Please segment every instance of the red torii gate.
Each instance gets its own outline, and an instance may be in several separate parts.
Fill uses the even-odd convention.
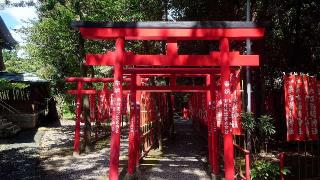
[[[228,102],[230,98],[230,66],[259,66],[259,55],[242,55],[238,52],[230,52],[229,43],[230,40],[240,40],[261,38],[264,34],[264,28],[260,27],[256,24],[251,22],[233,22],[229,21],[213,22],[209,21],[201,22],[115,22],[117,23],[107,22],[103,23],[78,21],[72,23],[72,27],[79,30],[85,39],[116,40],[116,50],[97,55],[91,54],[87,54],[84,64],[94,66],[103,65],[114,66],[114,95],[116,101],[112,117],[110,163],[109,179],[113,180],[118,178],[119,155],[120,145],[120,136],[121,106],[123,90],[122,84],[124,71],[123,67],[127,65],[146,66],[200,66],[205,67],[220,66],[222,101],[222,132],[224,135],[224,152],[225,178],[228,180],[234,178],[233,138],[230,129],[230,116],[228,112]],[[220,52],[211,52],[209,55],[179,55],[177,41],[179,40],[218,40],[220,45]],[[163,40],[167,42],[166,55],[140,55],[125,51],[125,40]],[[138,129],[137,124],[138,120],[134,117],[130,117],[130,131],[129,138],[136,139]],[[137,158],[133,158],[137,147],[136,143],[129,144],[129,168],[133,168],[132,172],[127,173],[134,173],[134,168],[130,166],[131,162]],[[136,77],[133,72],[131,79],[131,91],[135,93],[136,87]],[[135,109],[136,98],[134,94],[131,94],[130,102]],[[208,83],[211,87],[213,83]]]

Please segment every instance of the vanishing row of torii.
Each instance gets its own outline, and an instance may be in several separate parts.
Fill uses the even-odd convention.
[[[228,104],[230,97],[230,73],[233,67],[246,66],[259,66],[259,55],[242,55],[237,51],[230,51],[230,41],[262,38],[264,35],[264,28],[253,22],[229,21],[223,21],[215,22],[211,21],[195,22],[194,21],[176,22],[93,22],[76,21],[71,24],[73,28],[80,31],[84,39],[105,40],[115,40],[115,50],[106,52],[105,54],[88,54],[86,55],[84,64],[88,66],[113,66],[114,78],[67,78],[66,80],[70,82],[77,82],[77,89],[69,91],[68,93],[77,94],[76,105],[80,107],[82,94],[96,93],[95,90],[84,90],[84,83],[92,82],[113,82],[113,107],[111,125],[110,158],[109,171],[109,180],[115,180],[119,178],[120,128],[123,95],[124,91],[129,91],[130,95],[130,107],[132,110],[130,114],[129,129],[128,172],[129,177],[135,173],[138,163],[139,154],[138,150],[139,142],[137,141],[140,127],[136,112],[138,98],[136,97],[137,91],[162,92],[207,92],[207,105],[212,102],[211,95],[214,90],[215,76],[220,76],[221,82],[222,115],[221,130],[223,137],[225,177],[227,180],[234,179],[234,152],[233,137],[230,125],[230,115],[228,112]],[[178,41],[184,41],[187,40],[204,40],[219,41],[220,52],[212,52],[207,55],[184,55],[178,54]],[[125,50],[125,40],[157,40],[166,42],[166,54],[160,55],[136,54]],[[216,122],[212,121],[208,118],[208,152],[213,174],[219,174],[218,159],[217,138],[217,131]],[[206,86],[180,86],[176,85],[176,76],[205,76],[207,80]],[[141,81],[136,80],[142,77],[151,77],[153,76],[170,77],[170,86],[141,86]],[[76,118],[74,151],[79,153],[80,125],[80,116],[81,112],[76,111]],[[130,82],[128,86],[123,86],[123,82]]]

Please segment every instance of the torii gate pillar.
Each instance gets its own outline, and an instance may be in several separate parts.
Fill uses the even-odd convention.
[[[137,158],[136,158],[138,150],[138,145],[136,140],[137,138],[136,136],[139,129],[137,122],[138,120],[136,116],[137,107],[136,106],[136,74],[132,74],[131,77],[131,81],[130,100],[130,115],[129,134],[129,140],[128,159],[128,165],[127,176],[133,177],[136,170],[136,162]]]
[[[122,101],[123,91],[122,84],[123,68],[123,64],[125,56],[125,51],[124,47],[125,41],[123,37],[118,37],[116,40],[116,62],[114,66],[114,85],[113,89],[114,97],[114,102],[112,114],[111,131],[110,153],[109,178],[111,180],[118,180],[119,176],[119,172],[118,174],[119,168],[120,142],[120,125],[122,117],[121,113],[122,111]]]
[[[221,128],[223,136],[224,144],[224,159],[225,175],[225,179],[228,180],[233,180],[234,178],[234,154],[233,138],[232,133],[231,120],[229,108],[229,103],[231,95],[230,92],[230,71],[229,46],[229,42],[228,38],[224,38],[220,39],[220,49],[221,71],[221,84],[222,106],[222,123]]]

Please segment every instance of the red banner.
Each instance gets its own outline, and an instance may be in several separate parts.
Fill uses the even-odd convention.
[[[318,140],[318,133],[317,108],[317,100],[316,102],[317,95],[316,97],[317,89],[317,82],[316,77],[309,77],[309,115],[309,120],[310,136],[310,140]]]
[[[317,133],[319,133],[320,123],[320,81],[317,80],[316,87],[317,85],[316,90],[317,88],[316,95],[316,108],[317,106],[316,111],[316,116],[318,121],[317,122],[318,126],[318,130]]]
[[[310,125],[309,108],[309,76],[304,74],[305,75],[300,75],[303,79],[303,90],[304,96],[303,94],[305,106],[303,118],[305,126],[305,140],[309,140],[311,139],[310,134]]]
[[[98,94],[98,100],[97,113],[97,117],[98,121],[103,121],[103,118],[106,112],[104,107],[106,99],[106,95],[104,91],[100,91]]]
[[[215,107],[216,111],[216,117],[217,127],[220,128],[221,128],[222,114],[222,103],[221,94],[219,90],[216,90],[215,92],[216,96],[215,101],[216,109]]]
[[[240,135],[242,131],[241,122],[242,101],[241,96],[240,74],[240,71],[237,71],[236,73],[232,75],[231,84],[231,109],[232,127],[232,131],[234,135]]]
[[[303,79],[301,75],[298,75],[296,78],[296,96],[297,102],[296,100],[297,112],[297,124],[298,130],[296,140],[300,141],[305,139],[306,130],[305,121],[307,115],[306,110],[306,105],[304,89],[303,83]]]
[[[317,84],[316,77],[311,77],[307,75],[299,74],[301,75],[285,75],[284,79],[285,97],[286,116],[287,124],[287,141],[293,141],[314,140],[318,140],[318,126],[319,122],[318,120],[320,116],[319,108],[317,108],[320,104],[319,97],[320,93],[316,90],[320,88],[320,84]]]
[[[296,97],[296,90],[295,92],[296,86],[296,80],[295,75],[285,75],[284,77],[284,81],[285,101],[285,106],[287,130],[287,141],[292,141],[296,140],[297,136],[297,117],[296,100],[295,95]]]

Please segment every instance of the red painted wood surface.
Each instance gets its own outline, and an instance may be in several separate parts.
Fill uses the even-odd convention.
[[[99,78],[83,77],[68,77],[64,79],[66,80],[64,81],[69,82],[105,82],[103,83],[110,82],[114,82],[114,78]],[[132,80],[129,78],[124,78],[123,81],[125,82],[129,82]]]
[[[210,87],[211,101],[212,121],[211,119],[212,145],[212,171],[214,174],[218,174],[220,173],[219,162],[219,156],[220,156],[218,152],[219,152],[218,134],[217,123],[216,112],[217,114],[216,107],[216,95],[217,97],[216,91],[217,87],[215,79],[211,74],[211,82]]]
[[[224,159],[225,175],[225,179],[228,180],[233,180],[234,178],[234,155],[233,138],[232,133],[231,120],[229,108],[231,94],[230,87],[230,73],[229,50],[229,41],[227,38],[223,38],[220,40],[221,62],[222,63],[221,70],[221,84],[222,106],[222,121],[221,128],[223,136],[224,142]]]
[[[125,37],[126,40],[165,40],[169,39],[174,40],[218,40],[223,37],[231,39],[244,40],[248,38],[254,39],[263,37],[264,33],[264,28],[236,28],[232,29],[218,28],[211,28],[181,29],[175,28],[177,29],[149,28],[151,29],[143,28],[95,28],[91,27],[89,28],[85,27],[81,27],[80,31],[83,37],[87,39],[101,39],[99,40],[108,39],[114,39],[118,37]]]
[[[214,81],[212,80],[213,76],[211,75],[207,75],[206,80],[206,85],[211,87],[210,88],[210,91],[207,91],[206,96],[206,107],[207,119],[208,137],[208,155],[209,163],[211,166],[212,168],[213,164],[212,158],[213,154],[212,135],[213,123],[214,119],[212,119],[213,115],[212,108],[212,98],[214,97],[212,93],[213,91],[211,84]]]
[[[209,87],[203,86],[185,86],[182,85],[178,86],[139,86],[138,85],[137,90],[149,92],[205,92],[209,90]]]
[[[209,55],[136,55],[132,53],[127,53],[125,58],[124,65],[151,66],[221,66],[220,57],[220,52],[214,52]],[[108,52],[104,54],[87,54],[85,64],[92,66],[104,66],[106,65],[111,66],[115,64],[116,60],[116,52]],[[259,55],[240,55],[239,52],[231,52],[230,59],[230,66],[259,66]]]
[[[284,162],[285,154],[286,153],[282,152],[279,154],[280,166],[280,180],[284,180],[284,178],[285,180],[283,171],[284,169]]]
[[[120,125],[122,117],[121,115],[122,109],[122,99],[123,95],[122,88],[122,70],[123,66],[122,63],[124,59],[124,42],[125,44],[124,38],[117,38],[116,42],[117,62],[114,67],[115,70],[114,75],[114,87],[113,92],[115,100],[114,99],[114,104],[112,114],[111,133],[110,150],[109,179],[112,180],[118,180],[119,178],[119,166],[120,144]]]
[[[141,139],[140,135],[141,133],[140,127],[141,121],[140,113],[141,115],[141,105],[140,107],[141,101],[141,91],[137,91],[136,94],[136,107],[137,105],[136,114],[136,119],[137,117],[136,126],[137,130],[135,135],[136,139],[135,140],[137,145],[136,156],[136,167],[137,165],[138,167],[141,154],[139,153],[141,153],[140,149]],[[136,84],[137,86],[141,86],[141,77],[138,75],[137,74],[136,80]]]
[[[81,119],[82,105],[82,94],[80,92],[77,94],[76,101],[76,116],[75,129],[74,146],[74,151],[75,153],[79,153],[80,151],[80,123]],[[83,82],[82,84],[81,82],[77,84],[77,90],[80,91],[83,87]]]
[[[133,175],[131,174],[135,173],[136,167],[136,156],[138,149],[138,145],[136,141],[136,131],[138,131],[137,122],[138,120],[136,116],[136,109],[137,111],[136,104],[136,88],[135,90],[136,82],[136,74],[132,75],[132,83],[130,97],[130,115],[129,134],[129,140],[128,159],[128,174]]]

